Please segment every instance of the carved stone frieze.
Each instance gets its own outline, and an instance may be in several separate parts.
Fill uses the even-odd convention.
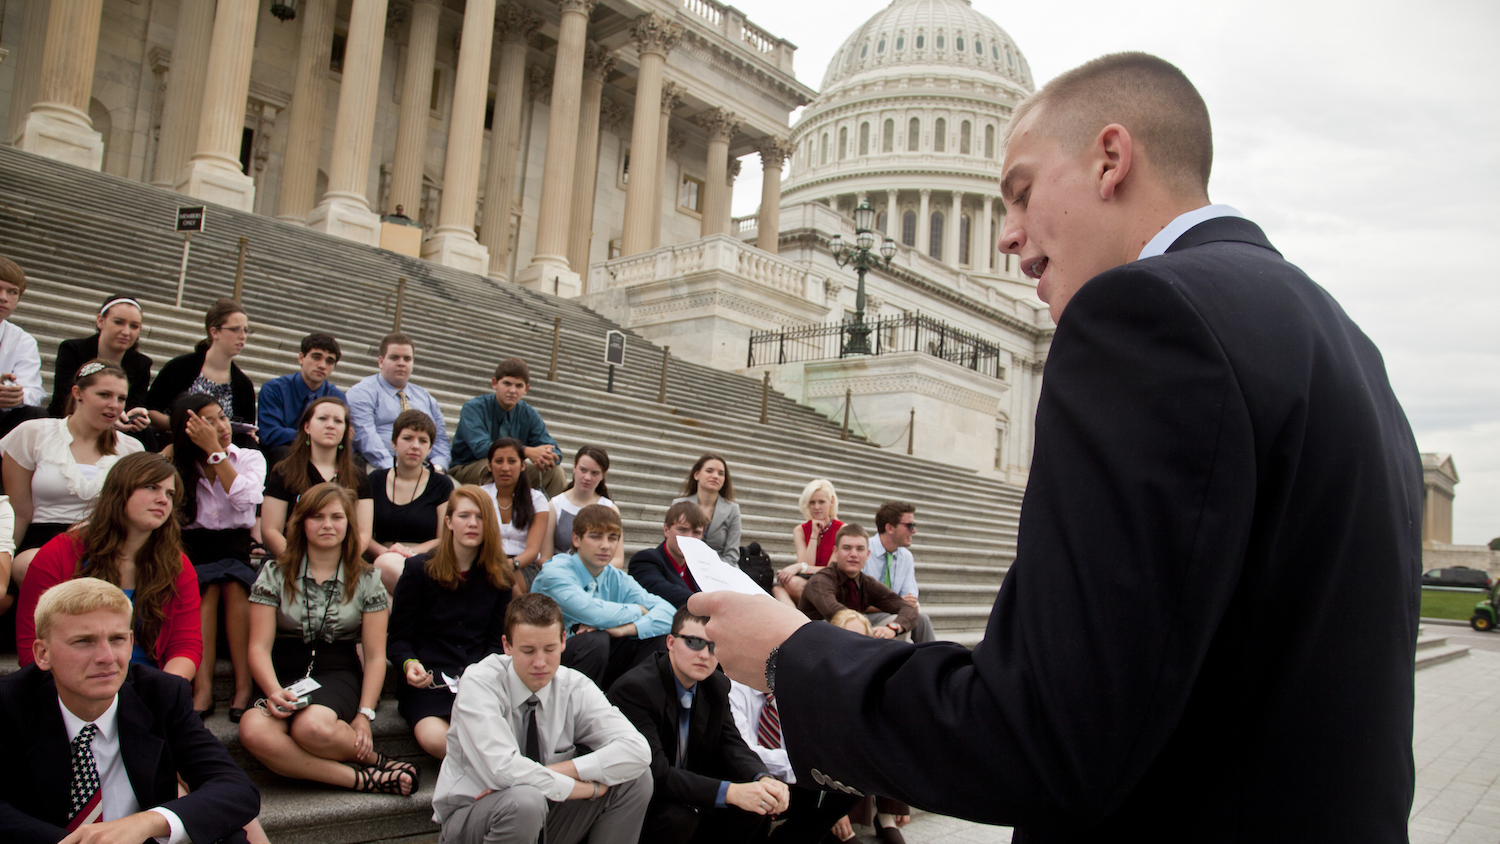
[[[760,140],[757,147],[761,157],[763,167],[780,169],[788,158],[792,155],[794,148],[790,140],[781,136],[769,135]]]
[[[664,82],[661,93],[661,109],[664,114],[671,114],[680,104],[685,90],[675,82]]]
[[[999,411],[998,397],[963,388],[953,383],[919,373],[892,373],[883,375],[857,376],[810,382],[806,387],[808,398],[842,398],[847,390],[854,395],[887,395],[895,393],[916,393],[983,413],[993,415]]]
[[[563,14],[574,13],[580,13],[586,16],[591,15],[594,9],[597,4],[597,0],[556,0],[558,7]]]
[[[665,56],[676,47],[682,36],[682,28],[659,13],[652,12],[637,17],[630,28],[640,54],[653,53]],[[568,2],[577,2],[577,0],[564,0]]]
[[[496,11],[495,31],[503,42],[526,43],[541,26],[543,20],[525,7],[514,3],[507,3]]]
[[[697,115],[694,120],[707,131],[709,142],[717,140],[724,141],[731,140],[743,124],[743,120],[732,112],[717,107],[706,110]]]
[[[588,42],[585,46],[583,72],[585,77],[602,81],[607,79],[613,70],[616,63],[616,59],[611,50],[595,42]]]

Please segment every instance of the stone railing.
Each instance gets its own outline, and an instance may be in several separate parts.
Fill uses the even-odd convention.
[[[755,236],[758,232],[759,215],[755,214],[742,217],[735,217],[731,219],[731,234],[740,239]]]
[[[661,247],[652,251],[592,265],[589,289],[593,291],[629,287],[640,283],[713,272],[729,274],[742,280],[811,302],[823,303],[827,274],[817,268],[787,261],[727,235],[715,235],[683,244]]]
[[[680,0],[684,9],[690,14],[701,20],[731,42],[744,45],[746,49],[788,74],[793,71],[793,57],[796,47],[789,42],[773,35],[747,20],[743,12],[731,6],[727,6],[713,0]]]

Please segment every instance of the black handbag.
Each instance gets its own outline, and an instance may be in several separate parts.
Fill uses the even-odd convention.
[[[769,594],[775,583],[775,574],[770,557],[763,552],[758,542],[752,542],[749,546],[740,548],[739,568]]]

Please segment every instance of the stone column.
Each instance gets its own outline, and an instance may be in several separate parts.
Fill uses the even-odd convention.
[[[981,197],[981,213],[979,217],[977,239],[975,232],[971,231],[971,266],[977,271],[987,273],[992,271],[991,259],[995,248],[996,238],[991,237],[991,213],[994,196],[986,194]]]
[[[415,220],[421,217],[422,180],[427,142],[434,66],[442,4],[437,0],[416,0],[413,5],[402,91],[402,97],[389,196],[389,207],[383,210],[391,214],[399,204],[407,216]]]
[[[603,83],[613,69],[616,60],[606,47],[596,44],[588,44],[585,53],[583,83],[569,229],[568,261],[570,268],[586,280],[589,261],[597,178],[602,94]]]
[[[679,135],[675,135],[670,127],[671,116],[681,102],[682,87],[669,81],[662,87],[661,108],[655,164],[656,177],[652,184],[653,196],[651,206],[655,211],[651,218],[652,228],[650,247],[654,249],[662,245],[661,231],[664,216],[676,208],[676,183],[669,189],[665,178],[669,149],[675,142],[679,150],[686,141]],[[668,196],[663,194],[668,190],[672,191]]]
[[[47,16],[41,63],[38,69],[36,100],[29,110],[19,133],[18,146],[23,150],[96,171],[102,170],[103,142],[101,135],[93,129],[88,114],[102,10],[102,0],[51,0]]]
[[[901,231],[900,213],[897,190],[888,190],[886,204],[887,222],[884,236],[900,241],[894,235]]]
[[[923,255],[930,255],[931,220],[930,207],[930,189],[921,189],[919,193],[920,197],[917,225],[917,247]]]
[[[955,269],[960,267],[961,257],[959,247],[963,192],[953,190],[951,200],[951,210],[945,222],[944,239],[944,262]],[[971,258],[973,253],[972,230],[971,232]]]
[[[367,194],[387,5],[387,0],[353,0],[351,10],[333,142],[333,148],[327,192],[308,218],[309,228],[373,246],[379,245],[379,216],[372,211]]]
[[[622,255],[628,256],[652,249],[653,218],[660,218],[660,201],[656,194],[662,175],[657,158],[664,132],[660,115],[664,64],[667,54],[681,38],[681,28],[662,15],[651,13],[638,17],[633,24],[633,34],[639,53],[639,60],[631,141],[631,156],[622,241]]]
[[[507,4],[498,10],[496,29],[501,39],[496,88],[496,104],[492,124],[484,193],[485,198],[479,240],[488,250],[490,258],[488,273],[493,278],[506,279],[509,259],[511,214],[516,168],[520,150],[526,62],[529,40],[541,24],[541,20],[524,7],[516,4]]]
[[[316,202],[317,169],[320,157],[328,75],[330,64],[336,0],[307,0],[299,7],[300,32],[293,94],[289,107],[289,126],[276,212],[279,219],[303,225]]]
[[[161,128],[151,184],[171,188],[194,152],[198,138],[200,115],[208,67],[210,45],[214,24],[214,5],[206,2],[181,2],[178,11],[165,99],[161,116]]]
[[[733,136],[737,134],[742,123],[738,116],[721,108],[713,108],[699,115],[696,121],[706,129],[708,138],[705,182],[700,232],[700,236],[729,233],[728,203],[726,197],[729,144]]]
[[[13,60],[16,64],[7,128],[5,138],[6,142],[17,145],[32,105],[36,103],[51,0],[24,0],[18,55]]]
[[[247,212],[254,212],[255,179],[243,172],[240,159],[259,5],[258,0],[219,0],[214,21],[195,150],[186,166],[176,178],[175,191]]]
[[[738,158],[728,158],[726,172],[725,186],[726,190],[723,197],[723,211],[725,222],[725,231],[732,235],[736,234],[733,228],[733,191],[735,183],[742,170],[742,161]]]
[[[777,254],[779,250],[779,213],[781,201],[781,185],[782,167],[792,152],[792,146],[787,139],[773,135],[763,138],[758,146],[762,164],[762,189],[757,229],[757,247],[772,254]]]
[[[432,237],[423,242],[423,258],[481,275],[489,269],[488,250],[476,240],[474,229],[480,162],[483,140],[483,122],[488,86],[495,14],[495,0],[467,0],[461,36],[451,121],[449,128],[438,226]]]
[[[537,245],[530,265],[518,273],[517,283],[534,289],[569,297],[581,293],[581,274],[568,266],[567,249],[583,77],[583,67],[588,21],[597,0],[557,0],[561,10],[538,222]]]

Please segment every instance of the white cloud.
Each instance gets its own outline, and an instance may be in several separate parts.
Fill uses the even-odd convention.
[[[1428,3],[1360,2],[1150,0],[1125,6],[1096,0],[1015,3],[975,0],[975,7],[1001,25],[1018,43],[1040,82],[1096,56],[1119,50],[1146,50],[1175,62],[1193,79],[1209,104],[1215,127],[1216,157],[1211,193],[1261,223],[1280,250],[1332,293],[1379,347],[1423,450],[1452,452],[1462,480],[1456,498],[1455,539],[1478,544],[1500,535],[1500,260],[1500,77],[1493,47],[1500,39],[1500,5],[1490,0],[1437,0]],[[799,78],[815,87],[842,40],[879,7],[766,0],[738,5],[758,24],[798,45]],[[752,213],[759,199],[759,159],[747,155],[736,195],[736,214]]]

